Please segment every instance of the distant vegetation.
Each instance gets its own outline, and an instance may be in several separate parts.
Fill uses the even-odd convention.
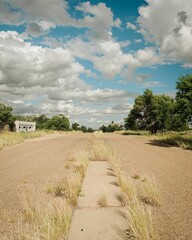
[[[192,123],[192,75],[188,75],[180,77],[176,85],[177,92],[175,98],[165,95],[155,95],[151,90],[147,89],[144,91],[143,95],[138,96],[135,100],[133,108],[128,116],[125,120],[125,128],[131,130],[147,130],[152,134],[156,134],[157,132],[174,131],[183,131],[189,129]]]
[[[14,131],[15,129],[15,123],[13,123],[17,120],[19,121],[36,122],[36,126],[37,130],[43,130],[70,131],[70,130],[86,132],[87,132],[91,133],[95,131],[93,129],[89,127],[81,126],[77,123],[73,123],[70,129],[70,123],[69,119],[62,114],[57,115],[50,118],[43,114],[39,115],[26,115],[28,116],[20,115],[16,115],[12,114],[12,107],[6,105],[2,103],[0,103],[0,131],[4,130],[6,126],[8,127],[10,131]]]
[[[116,123],[113,122],[107,126],[103,125],[98,129],[102,131],[105,133],[106,132],[110,132],[119,131],[123,130],[123,125],[120,125]]]

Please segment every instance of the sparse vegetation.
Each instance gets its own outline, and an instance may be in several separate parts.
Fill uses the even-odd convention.
[[[102,194],[98,199],[97,204],[101,207],[106,207],[107,205],[107,199],[106,195]]]
[[[111,162],[113,171],[118,180],[118,184],[122,191],[122,194],[118,195],[117,198],[121,203],[124,208],[125,209],[119,213],[123,216],[125,228],[120,230],[118,227],[118,232],[119,236],[123,239],[140,240],[158,240],[159,238],[156,227],[153,221],[151,214],[151,210],[148,206],[144,206],[139,197],[135,187],[132,181],[128,178],[124,176],[119,163],[115,157]],[[154,178],[152,179],[146,177],[146,181],[142,183],[145,194],[150,201],[151,205],[160,205],[160,199],[159,195]],[[141,177],[137,174],[133,175],[133,179],[138,179]]]
[[[140,179],[140,178],[139,174],[134,174],[132,177],[132,178],[138,180],[136,179]]]
[[[158,233],[157,235],[157,230],[153,222],[152,216],[151,214],[151,210],[137,201],[135,201],[130,204],[125,206],[124,210],[120,213],[124,217],[125,224],[127,227],[125,230],[119,229],[120,236],[124,239],[139,240],[158,240],[159,238]]]
[[[95,141],[95,142],[91,144],[90,149],[90,160],[95,161],[108,161],[114,157],[114,152],[110,148],[105,145],[103,141]]]
[[[161,200],[160,194],[157,188],[157,185],[154,177],[145,177],[146,180],[143,183],[142,190],[142,194],[141,199],[144,203],[156,206],[160,206]]]
[[[39,137],[44,135],[48,133],[44,131],[36,131],[34,132],[16,132],[0,132],[0,149],[1,149],[6,146],[10,146],[15,145],[19,143],[21,143],[26,139]]]
[[[192,150],[192,132],[191,134],[187,134],[183,135],[179,134],[172,134],[162,135],[156,136],[154,140],[157,144],[160,143],[169,145],[179,147],[186,149],[188,149]]]
[[[18,224],[18,231],[10,234],[9,240],[33,240],[31,239],[40,240],[67,240],[67,234],[70,224],[74,208],[77,203],[77,201],[80,191],[81,186],[85,173],[89,160],[88,152],[79,152],[75,154],[73,153],[68,156],[67,159],[73,166],[71,170],[72,174],[61,181],[57,184],[54,185],[49,182],[47,187],[46,192],[52,194],[48,203],[43,203],[38,200],[34,189],[28,189],[23,193],[21,195],[21,201],[23,209],[23,217]]]

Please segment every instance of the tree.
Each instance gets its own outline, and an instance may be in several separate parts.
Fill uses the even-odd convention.
[[[60,130],[64,131],[65,130],[69,130],[70,123],[69,122],[68,118],[67,118],[62,114],[61,114],[57,116],[54,116],[45,123],[45,128],[48,129],[56,130]]]
[[[45,128],[45,125],[49,119],[46,115],[43,114],[37,117],[36,118],[36,125],[37,129],[41,129],[40,130]]]
[[[0,131],[2,131],[5,126],[5,125],[9,125],[10,130],[13,131],[15,126],[14,123],[14,118],[11,112],[12,112],[12,107],[8,106],[4,105],[6,104],[0,103]]]
[[[80,129],[83,133],[87,132],[87,127],[83,126],[82,125]]]
[[[92,133],[95,131],[93,129],[89,127],[87,130],[87,132]]]
[[[177,108],[177,112],[183,123],[192,123],[192,73],[191,75],[187,74],[189,75],[179,77],[178,81],[176,85],[177,92],[176,94]]]
[[[72,124],[72,129],[76,131],[78,131],[80,126],[79,124],[75,122],[75,123]]]
[[[143,94],[143,95],[138,96],[135,100],[135,102],[133,108],[130,112],[129,116],[125,120],[125,127],[126,129],[137,130],[149,130],[152,134],[156,134],[158,130],[159,131],[171,130],[172,126],[172,120],[174,113],[174,105],[175,107],[174,101],[171,97],[163,95],[154,95],[152,91],[148,89],[146,89]]]

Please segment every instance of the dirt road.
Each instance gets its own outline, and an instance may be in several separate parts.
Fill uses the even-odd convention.
[[[160,146],[154,145],[153,141],[147,140],[146,138],[138,136],[126,136],[111,134],[104,134],[105,142],[115,149],[118,155],[121,159],[122,164],[125,174],[131,176],[138,174],[141,176],[146,174],[155,176],[162,196],[163,201],[162,206],[158,209],[157,207],[157,223],[162,240],[192,240],[192,151],[171,147]]]
[[[37,193],[40,195],[46,194],[46,188],[49,181],[53,182],[63,178],[66,170],[64,167],[66,157],[69,153],[84,149],[88,145],[91,135],[87,134],[67,134],[65,135],[59,135],[34,139],[7,149],[0,151],[0,238],[1,240],[3,235],[13,229],[21,212],[20,200],[19,196],[26,187],[32,185]]]
[[[121,160],[125,174],[131,176],[134,174],[145,175],[145,174],[154,175],[156,179],[163,199],[163,203],[161,207],[157,209],[157,223],[162,240],[192,240],[192,151],[184,150],[178,148],[157,146],[145,138],[138,136],[125,136],[114,134],[103,134],[104,141],[113,148],[117,153]],[[48,181],[57,178],[62,178],[65,170],[64,163],[66,157],[70,152],[85,148],[88,144],[92,136],[89,134],[80,134],[70,135],[66,135],[56,136],[50,139],[43,139],[31,140],[11,148],[0,151],[0,240],[3,233],[9,231],[14,226],[14,222],[16,222],[21,209],[19,195],[27,185],[31,184],[35,186],[36,191],[40,194],[45,194],[46,185]]]

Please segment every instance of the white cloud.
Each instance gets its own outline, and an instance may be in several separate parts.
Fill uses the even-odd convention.
[[[136,25],[132,24],[131,22],[127,22],[126,25],[127,30],[128,29],[137,30],[137,29]]]
[[[192,67],[192,60],[191,56],[192,48],[192,13],[191,8],[192,4],[191,0],[182,0],[184,1],[176,0],[167,0],[155,1],[147,0],[148,5],[140,7],[139,11],[140,15],[138,21],[141,27],[141,32],[144,36],[146,40],[150,41],[155,43],[159,49],[163,57],[167,60],[183,62],[187,66]]]
[[[141,43],[142,41],[142,39],[137,39],[133,42],[137,43]]]
[[[93,31],[92,36],[95,39],[106,39],[106,40],[111,38],[111,27],[120,27],[121,22],[120,19],[114,19],[113,13],[110,8],[109,8],[104,4],[106,3],[100,3],[97,5],[91,5],[90,2],[84,2],[77,6],[76,9],[84,13],[85,17],[77,20],[77,26],[82,27],[87,27],[91,29]]]
[[[130,98],[134,98],[136,93],[134,93],[123,90],[118,90],[106,88],[102,89],[94,89],[80,78],[81,73],[93,75],[76,61],[72,55],[70,49],[60,48],[53,49],[34,46],[29,43],[24,41],[17,32],[0,32],[0,56],[1,60],[0,65],[0,90],[1,94],[0,99],[3,102],[10,104],[14,107],[14,111],[18,114],[36,114],[43,113],[50,116],[55,114],[64,113],[74,119],[74,116],[84,116],[89,115],[90,117],[99,116],[107,114],[113,115],[117,113],[116,109],[104,107],[104,105],[108,103],[113,104],[119,102],[126,102]],[[94,108],[95,104],[100,107]]]
[[[77,6],[75,10],[82,12],[83,16],[82,18],[74,18],[69,14],[68,3],[66,0],[49,0],[45,1],[39,0],[19,0],[10,0],[7,4],[7,0],[3,0],[0,4],[0,22],[7,24],[16,25],[27,24],[26,34],[28,34],[33,37],[36,37],[47,33],[47,31],[54,27],[59,26],[71,26],[79,28],[88,28],[90,31],[90,37],[97,39],[111,39],[111,27],[117,27],[119,28],[121,24],[121,20],[117,18],[115,19],[112,10],[103,3],[98,3],[97,5],[93,5],[89,2],[84,2]]]

